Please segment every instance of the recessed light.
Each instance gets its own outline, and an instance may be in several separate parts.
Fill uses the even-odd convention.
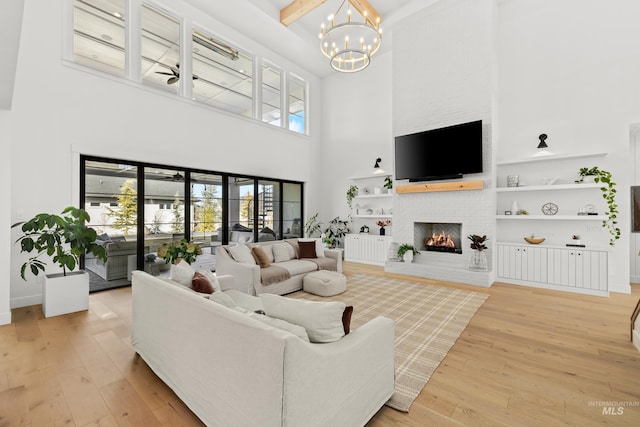
[[[112,37],[106,34],[102,34],[101,37],[103,39],[106,41],[112,41]]]
[[[239,72],[244,74],[246,72],[242,69],[240,69]]]
[[[121,13],[117,12],[113,12],[113,16],[118,17],[116,18],[121,18],[124,16]]]

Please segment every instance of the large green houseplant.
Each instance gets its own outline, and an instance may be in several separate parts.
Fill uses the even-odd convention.
[[[71,206],[64,209],[60,215],[45,213],[41,213],[29,220],[13,224],[12,228],[20,227],[22,234],[16,241],[21,246],[21,252],[34,253],[21,267],[20,272],[21,277],[25,280],[27,270],[37,277],[40,272],[45,273],[47,263],[41,258],[46,255],[63,270],[62,274],[45,275],[43,291],[43,311],[46,317],[88,309],[89,277],[86,272],[74,271],[78,265],[82,256],[88,254],[93,254],[96,258],[106,262],[107,258],[106,251],[104,247],[96,243],[97,232],[92,228],[85,225],[91,218],[85,210]]]

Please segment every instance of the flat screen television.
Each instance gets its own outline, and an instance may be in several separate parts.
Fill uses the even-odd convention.
[[[460,178],[463,174],[479,173],[483,172],[482,131],[482,120],[471,122],[395,137],[395,174],[397,180],[407,179],[413,182],[431,180]]]

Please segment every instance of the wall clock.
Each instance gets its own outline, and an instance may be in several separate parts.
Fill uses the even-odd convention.
[[[542,207],[542,212],[546,215],[555,215],[558,211],[558,207],[556,204],[549,202],[550,203],[545,203]]]

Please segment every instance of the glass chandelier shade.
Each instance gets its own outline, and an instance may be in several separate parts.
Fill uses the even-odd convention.
[[[369,65],[370,59],[380,48],[382,36],[382,31],[379,26],[380,22],[378,17],[375,27],[369,23],[366,11],[363,17],[365,22],[355,22],[351,20],[352,12],[348,7],[345,18],[345,22],[336,24],[335,17],[340,11],[346,0],[344,0],[335,15],[330,15],[328,19],[329,25],[322,24],[320,34],[320,48],[322,52],[330,61],[331,66],[337,71],[349,73],[361,71]]]

